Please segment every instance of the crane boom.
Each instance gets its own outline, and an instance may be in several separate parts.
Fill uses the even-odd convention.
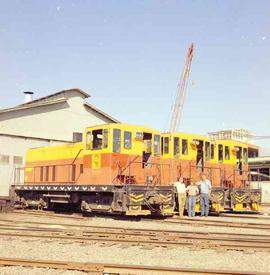
[[[186,92],[189,75],[190,71],[191,63],[193,56],[193,45],[192,43],[188,50],[184,67],[182,73],[181,77],[177,86],[177,89],[172,108],[170,121],[169,132],[176,132],[178,129],[181,119],[183,108]]]

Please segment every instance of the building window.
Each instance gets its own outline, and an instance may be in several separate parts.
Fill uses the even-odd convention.
[[[230,147],[229,146],[225,146],[225,160],[230,160]]]
[[[4,164],[8,165],[10,162],[10,156],[6,155],[0,155],[0,164]]]
[[[154,135],[154,154],[155,156],[159,156],[160,154],[160,135]]]
[[[52,181],[56,181],[56,166],[54,166],[56,165],[52,166]]]
[[[174,137],[174,156],[175,158],[179,158],[180,148],[179,137]]]
[[[211,144],[211,159],[214,159],[215,155],[215,148],[214,144]]]
[[[119,129],[113,129],[113,152],[118,153],[120,153],[121,149],[121,130]]]
[[[124,134],[124,148],[127,149],[131,149],[132,147],[132,133],[128,131],[125,131]]]
[[[164,154],[168,154],[169,152],[169,137],[165,137],[164,140],[163,148],[164,146],[163,150]]]
[[[83,134],[78,132],[73,132],[73,143],[77,143],[82,142]]]
[[[210,142],[205,142],[205,158],[206,160],[210,160],[210,153],[211,155],[210,148]]]
[[[182,139],[182,155],[188,155],[188,140],[186,139]]]
[[[218,158],[219,162],[222,162],[223,160],[223,145],[219,144],[218,147]]]
[[[13,156],[13,164],[16,165],[22,165],[23,163],[23,157],[21,156]]]

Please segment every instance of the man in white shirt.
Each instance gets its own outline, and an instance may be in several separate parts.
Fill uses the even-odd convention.
[[[186,196],[186,188],[182,177],[180,177],[177,182],[174,183],[174,185],[176,189],[178,199],[178,203],[179,215],[180,216],[182,217],[184,213],[185,208]]]

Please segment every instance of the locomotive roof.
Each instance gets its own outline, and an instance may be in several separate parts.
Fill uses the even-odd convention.
[[[105,128],[103,127],[114,128],[126,128],[127,130],[130,129],[137,129],[139,131],[143,130],[153,132],[161,132],[158,130],[154,129],[150,127],[140,125],[124,123],[105,123],[103,124],[99,124],[94,126],[90,126],[85,129],[87,130],[92,129]]]

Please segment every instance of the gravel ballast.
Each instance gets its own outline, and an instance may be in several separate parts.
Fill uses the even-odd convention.
[[[0,244],[0,257],[15,258],[25,258],[43,260],[53,260],[83,262],[110,263],[179,267],[232,270],[239,271],[254,271],[270,272],[270,252],[246,252],[234,250],[230,251],[210,249],[203,249],[198,247],[190,248],[186,247],[170,248],[142,246],[136,246],[104,243],[100,242],[79,242],[50,239],[45,239],[17,237],[1,237]],[[193,226],[174,223],[166,223],[151,221],[141,221],[119,220],[112,217],[93,217],[83,219],[79,219],[43,216],[34,216],[16,213],[11,214],[0,214],[0,218],[11,218],[20,221],[34,221],[69,224],[73,224],[80,228],[80,225],[109,226],[115,226],[125,228],[141,228],[171,230],[189,230],[192,232],[213,232],[262,234],[270,233],[264,230],[241,228],[213,227]],[[86,273],[71,271],[51,270],[45,269],[34,269],[35,273],[31,273],[33,269],[14,267],[0,267],[0,274],[72,274],[77,275]],[[215,217],[212,219],[224,220],[224,217]],[[245,222],[245,219],[241,218],[240,222]]]

